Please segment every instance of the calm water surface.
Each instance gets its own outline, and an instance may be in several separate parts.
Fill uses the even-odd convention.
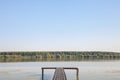
[[[104,61],[94,62],[90,61],[92,62],[26,62],[10,63],[0,63],[0,80],[41,80],[41,67],[78,67],[80,71],[79,74],[79,76],[80,80],[120,80],[120,61]],[[76,79],[76,75],[74,69],[73,71],[71,70],[65,70],[68,80],[74,80]],[[53,76],[54,70],[45,70],[45,80],[51,80]]]

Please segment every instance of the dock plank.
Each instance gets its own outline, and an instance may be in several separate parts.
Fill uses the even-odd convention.
[[[67,80],[66,75],[63,68],[56,68],[53,79],[51,80]]]

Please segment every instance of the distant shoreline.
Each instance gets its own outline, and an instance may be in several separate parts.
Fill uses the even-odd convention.
[[[78,51],[48,51],[42,52],[43,51],[39,52],[0,52],[0,62],[18,62],[22,61],[20,62],[25,61],[75,61],[90,60],[116,60],[120,59],[120,53],[116,52],[106,52],[94,51],[96,52],[90,51],[80,51],[82,52]]]

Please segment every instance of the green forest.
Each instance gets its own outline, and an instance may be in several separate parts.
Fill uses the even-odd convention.
[[[77,61],[92,60],[113,60],[120,59],[120,53],[116,52],[103,52],[97,51],[99,52],[95,51],[97,52],[89,52],[85,51],[87,52],[70,51],[59,51],[51,52],[53,51],[48,51],[46,52],[0,52],[0,62],[13,62],[28,61]]]

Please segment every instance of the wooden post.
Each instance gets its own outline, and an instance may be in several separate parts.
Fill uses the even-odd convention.
[[[79,80],[79,69],[77,69],[76,79],[77,78],[76,80]]]
[[[42,80],[44,80],[44,69],[42,67]]]

